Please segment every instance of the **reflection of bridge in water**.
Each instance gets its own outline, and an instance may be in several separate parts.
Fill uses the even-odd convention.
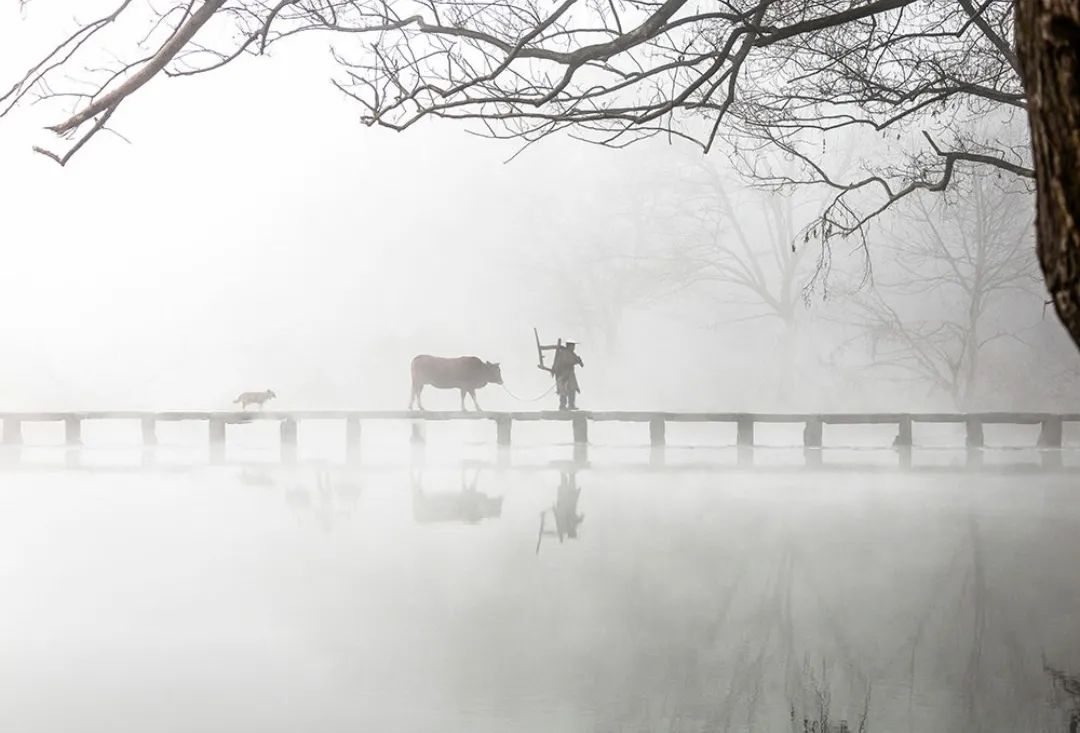
[[[853,448],[825,442],[825,426],[893,426],[897,432],[888,449],[896,455],[898,467],[912,467],[912,451],[925,449],[915,439],[915,425],[963,425],[967,466],[979,467],[985,452],[1000,449],[986,446],[983,429],[988,426],[1038,426],[1039,433],[1030,450],[1038,450],[1042,469],[1062,468],[1062,456],[1069,451],[1062,440],[1066,423],[1080,423],[1080,414],[990,412],[976,413],[797,413],[585,412],[440,412],[311,410],[299,411],[224,412],[206,411],[110,411],[1,413],[3,443],[9,451],[23,444],[23,426],[27,423],[63,423],[65,447],[81,448],[83,424],[90,421],[134,421],[140,423],[142,442],[131,447],[153,448],[158,445],[157,426],[163,423],[202,422],[208,426],[209,461],[214,464],[226,464],[227,425],[278,422],[280,460],[288,465],[298,463],[299,423],[309,420],[343,422],[346,465],[362,465],[361,434],[389,422],[409,424],[414,455],[421,453],[426,442],[426,426],[430,423],[487,421],[495,425],[495,443],[500,450],[500,462],[508,463],[514,423],[569,423],[577,463],[588,463],[589,427],[595,423],[634,423],[647,425],[652,466],[663,465],[668,451],[667,428],[670,424],[726,424],[734,426],[739,466],[756,464],[754,455],[774,449],[754,440],[757,425],[802,425],[803,467],[821,467],[825,450]]]
[[[399,472],[422,466],[426,469],[480,468],[506,474],[533,474],[562,470],[562,464],[600,474],[634,472],[663,474],[726,473],[735,474],[749,472],[776,475],[815,473],[837,475],[900,472],[919,474],[1029,475],[1080,474],[1080,450],[1067,450],[1051,452],[1040,451],[1039,461],[985,461],[968,451],[968,462],[934,462],[891,465],[873,461],[818,462],[794,464],[699,460],[671,462],[662,454],[650,453],[650,458],[639,461],[616,460],[596,461],[584,458],[576,450],[574,461],[543,460],[531,462],[516,462],[501,458],[497,460],[451,460],[348,465],[322,460],[300,461],[290,464],[281,464],[271,461],[236,460],[215,462],[214,467],[226,469],[259,470],[276,467],[296,471],[334,469],[350,475],[360,476]],[[205,464],[188,461],[160,461],[154,449],[142,450],[140,461],[128,462],[98,460],[93,449],[67,448],[63,457],[55,461],[21,459],[18,448],[0,450],[0,472],[44,472],[67,471],[94,474],[156,473],[180,474],[204,470]],[[998,457],[1025,452],[986,450],[987,454]],[[760,453],[785,452],[781,449],[755,449]],[[1062,454],[1076,457],[1068,463],[1061,463]],[[929,454],[947,454],[951,451],[932,449]],[[886,451],[861,451],[860,454],[875,455]]]

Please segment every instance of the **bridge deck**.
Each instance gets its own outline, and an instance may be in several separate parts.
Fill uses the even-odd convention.
[[[588,427],[590,422],[631,422],[648,424],[649,442],[653,448],[665,447],[667,423],[733,423],[736,427],[736,444],[741,448],[755,447],[755,424],[803,424],[803,446],[812,450],[823,448],[824,425],[895,425],[898,433],[892,445],[905,455],[913,445],[913,425],[917,423],[957,423],[965,425],[965,446],[971,450],[983,447],[985,424],[1040,425],[1037,448],[1062,448],[1064,422],[1080,422],[1079,413],[1060,414],[1032,412],[925,413],[764,413],[722,412],[596,411],[465,412],[329,410],[177,411],[93,411],[1,412],[3,444],[10,446],[22,445],[22,425],[26,422],[64,422],[66,446],[81,446],[82,422],[89,420],[135,420],[141,423],[143,445],[157,446],[156,424],[160,422],[203,421],[208,423],[211,462],[220,462],[225,458],[226,426],[261,421],[280,422],[281,457],[286,463],[297,460],[298,422],[306,420],[344,420],[346,448],[350,461],[359,460],[362,425],[388,420],[409,421],[412,427],[412,444],[424,444],[426,422],[489,420],[496,424],[496,443],[501,447],[511,446],[512,423],[547,421],[572,423],[573,443],[583,449],[588,443]]]
[[[582,420],[597,422],[704,422],[803,423],[816,421],[825,424],[896,424],[907,421],[922,423],[1038,424],[1052,419],[1067,422],[1080,422],[1080,413],[1008,412],[934,413],[780,413],[722,412],[609,411],[404,411],[336,410],[273,410],[257,411],[172,410],[158,411],[126,410],[84,410],[80,411],[44,411],[0,412],[0,419],[27,422],[43,422],[73,420],[136,420],[151,419],[157,421],[221,420],[230,423],[258,421],[355,419],[370,420],[450,421],[455,420],[567,421]]]

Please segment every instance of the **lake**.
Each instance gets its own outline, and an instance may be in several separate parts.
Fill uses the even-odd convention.
[[[153,466],[68,471],[22,462],[0,474],[0,731],[457,731],[791,731],[848,729],[852,731],[1064,731],[1077,704],[1061,674],[1080,674],[1080,487],[1075,473],[913,472],[882,470],[697,469],[694,465],[638,468],[548,460],[526,467],[439,463],[348,470],[334,465]]]

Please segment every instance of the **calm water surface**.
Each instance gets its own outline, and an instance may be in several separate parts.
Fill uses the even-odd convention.
[[[1072,700],[1046,668],[1080,673],[1080,493],[1076,476],[966,474],[571,471],[554,466],[547,471],[407,469],[349,473],[338,470],[229,468],[113,473],[9,470],[0,475],[0,731],[124,731],[803,731],[804,720],[871,731],[1065,731]]]

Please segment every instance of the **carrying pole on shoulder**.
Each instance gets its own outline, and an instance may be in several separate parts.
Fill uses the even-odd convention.
[[[538,359],[538,368],[549,373],[551,369],[544,365],[543,349],[542,349],[537,329],[534,326],[534,336],[537,349]]]

